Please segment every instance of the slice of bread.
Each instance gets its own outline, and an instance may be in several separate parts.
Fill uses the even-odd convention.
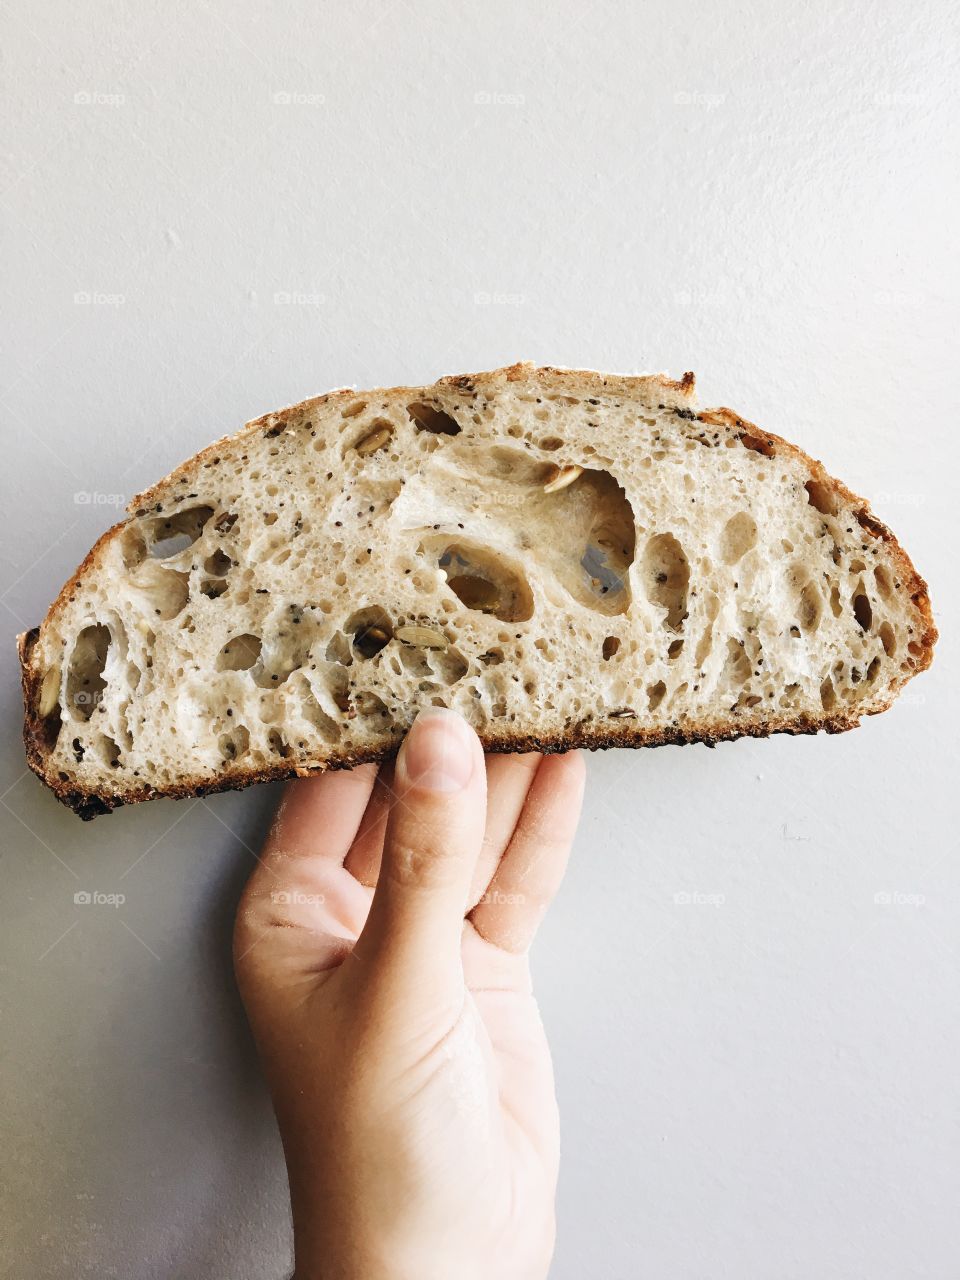
[[[429,387],[332,392],[260,419],[203,451],[131,503],[128,517],[100,538],[39,627],[20,637],[27,758],[34,771],[83,818],[156,795],[185,796],[384,758],[396,749],[419,707],[435,703],[460,710],[493,751],[653,745],[847,729],[889,706],[904,682],[931,663],[936,634],[925,584],[892,534],[854,494],[801,451],[725,410],[696,411],[693,378],[625,377],[520,365],[488,373],[446,378]]]

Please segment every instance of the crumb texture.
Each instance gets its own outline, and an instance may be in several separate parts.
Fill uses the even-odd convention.
[[[74,805],[99,796],[102,808],[153,794],[212,788],[383,756],[395,747],[421,705],[454,707],[497,746],[640,743],[846,727],[888,706],[903,682],[929,662],[935,636],[924,586],[895,540],[858,499],[797,449],[724,411],[696,413],[691,380],[631,379],[518,367],[413,389],[333,393],[257,421],[200,454],[132,504],[129,517],[103,538],[23,648],[28,751],[33,767]]]

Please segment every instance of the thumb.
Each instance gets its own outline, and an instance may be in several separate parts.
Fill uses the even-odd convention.
[[[428,982],[434,992],[437,977],[461,979],[460,944],[473,871],[481,848],[485,823],[486,781],[483,752],[476,734],[458,714],[443,708],[427,708],[419,714],[405,740],[397,760],[380,871],[369,914],[355,954],[374,963],[379,979],[405,989]]]

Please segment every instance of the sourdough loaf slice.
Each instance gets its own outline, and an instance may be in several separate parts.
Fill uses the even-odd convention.
[[[723,409],[697,412],[693,378],[623,377],[520,365],[488,373],[442,379],[433,386],[362,392],[338,390],[260,419],[200,453],[130,504],[128,517],[100,539],[38,627],[20,638],[27,756],[32,769],[84,818],[157,795],[183,796],[384,758],[394,751],[419,707],[436,703],[460,710],[494,751],[651,745],[845,729],[888,707],[906,680],[929,665],[936,637],[926,587],[892,534],[855,495],[799,450]]]

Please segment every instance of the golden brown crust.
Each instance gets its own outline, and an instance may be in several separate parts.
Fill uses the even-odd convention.
[[[636,377],[518,364],[489,372],[442,378],[437,385],[473,395],[506,383],[534,377],[547,389],[641,395],[660,407],[672,407],[680,416],[735,429],[746,446],[764,453],[784,452],[803,463],[811,480],[853,507],[858,522],[869,536],[883,538],[899,567],[922,626],[909,677],[930,666],[938,634],[933,619],[927,585],[890,529],[872,514],[867,503],[796,445],[761,429],[727,408],[693,411],[695,375],[686,372],[678,382],[660,375]],[[850,710],[817,717],[783,717],[775,720],[731,714],[727,719],[690,725],[676,724],[658,730],[632,725],[628,717],[613,725],[582,721],[554,734],[479,732],[485,751],[557,753],[576,748],[597,749],[702,743],[709,746],[743,737],[844,732],[859,725],[861,714]],[[266,769],[238,770],[213,784],[192,785],[188,782],[159,791],[146,786],[106,796],[78,790],[65,775],[52,776],[45,766],[44,727],[37,713],[41,679],[30,658],[41,629],[35,628],[17,637],[25,712],[24,741],[28,765],[55,793],[59,799],[85,819],[161,795],[178,799],[243,788],[249,785],[382,761],[397,752],[403,733],[384,747],[346,754],[315,768],[300,768],[283,762]],[[166,501],[205,464],[212,464],[220,452],[254,431],[278,429],[331,399],[384,392],[424,392],[421,388],[338,389],[251,421],[239,432],[213,443],[129,503],[130,514],[142,514],[159,501]],[[42,625],[59,616],[80,578],[95,565],[101,548],[125,526],[121,521],[102,535],[59,594]]]
[[[628,722],[617,728],[583,722],[572,725],[562,734],[542,736],[530,733],[492,734],[481,730],[477,733],[485,752],[498,753],[538,752],[550,755],[580,748],[591,750],[701,744],[711,747],[743,737],[763,738],[779,733],[795,736],[815,734],[822,731],[835,735],[858,726],[860,716],[840,714],[821,718],[798,717],[774,722],[719,723],[687,728],[676,725],[660,731],[631,727]],[[389,746],[346,754],[319,767],[305,768],[282,764],[266,769],[240,771],[213,784],[175,786],[161,791],[147,787],[107,796],[78,791],[61,779],[50,779],[41,771],[39,758],[31,756],[28,742],[28,764],[66,805],[86,821],[123,806],[157,798],[192,799],[228,790],[239,790],[260,782],[279,781],[380,762],[395,756],[403,737],[400,733]]]

